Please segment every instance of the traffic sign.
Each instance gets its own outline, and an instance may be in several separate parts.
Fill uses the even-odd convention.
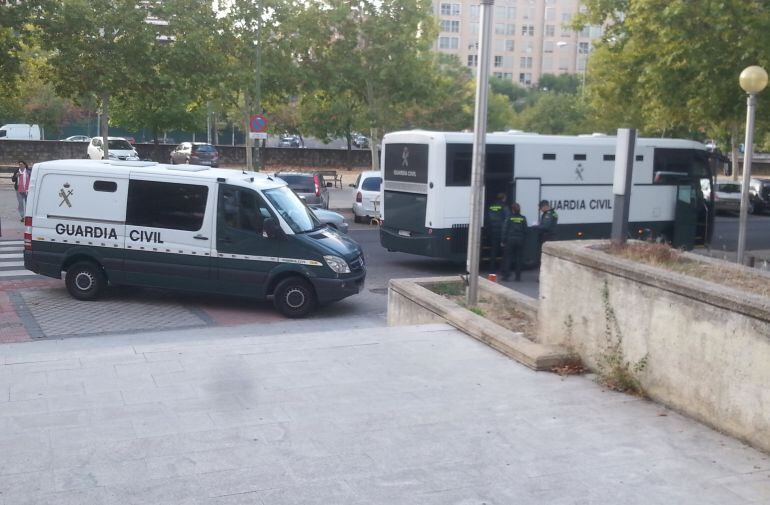
[[[251,115],[249,124],[251,132],[266,132],[268,124],[267,118],[261,114],[254,114],[256,115]]]
[[[253,131],[249,134],[251,139],[267,139],[267,133],[265,132],[253,132]]]

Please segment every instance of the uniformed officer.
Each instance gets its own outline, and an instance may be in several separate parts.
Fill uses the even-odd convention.
[[[502,239],[502,230],[503,224],[508,213],[505,205],[506,197],[505,193],[501,193],[496,196],[495,201],[486,208],[485,224],[487,239],[490,250],[490,270],[495,272],[500,251],[500,246]]]
[[[541,243],[554,238],[555,234],[555,228],[558,222],[558,215],[550,206],[549,202],[546,200],[542,200],[539,205],[540,212],[540,216],[538,228],[540,235]]]
[[[511,203],[510,213],[506,218],[502,229],[504,251],[503,268],[503,280],[510,280],[511,262],[515,262],[515,281],[521,281],[521,258],[528,228],[526,217],[521,214],[520,204],[516,203]]]

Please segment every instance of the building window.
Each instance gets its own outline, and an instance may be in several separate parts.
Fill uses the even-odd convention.
[[[544,53],[553,53],[554,51],[554,42],[552,41],[544,41],[543,49]]]
[[[543,58],[542,67],[543,71],[551,71],[553,66],[553,62],[551,57],[545,57]]]
[[[457,49],[459,45],[459,38],[455,37],[439,37],[439,49]]]
[[[471,33],[474,35],[478,35],[479,31],[479,23],[477,22],[472,22],[470,23],[471,27]]]
[[[533,58],[531,57],[521,57],[520,60],[520,68],[530,69],[532,68]]]
[[[515,20],[516,16],[516,7],[510,6],[505,9],[507,9],[506,14],[506,19]]]
[[[479,7],[481,6],[477,5],[471,5],[470,8],[470,17],[473,19],[478,19],[480,14]]]
[[[467,65],[470,67],[474,67],[478,65],[478,55],[473,54],[475,55],[468,55],[467,58]]]
[[[511,35],[515,34],[515,24],[495,23],[495,35]]]
[[[564,12],[566,13],[562,13],[561,17],[562,21],[563,24],[567,24],[570,23],[572,17],[572,13],[568,12]]]
[[[578,53],[581,54],[588,54],[589,52],[589,43],[587,42],[579,42],[578,47]]]
[[[440,6],[440,14],[444,16],[460,16],[460,4],[441,3]]]
[[[514,40],[506,39],[505,42],[505,51],[508,52],[513,52],[514,50]]]
[[[554,37],[555,35],[555,25],[545,25],[545,36],[548,37]]]
[[[522,25],[521,30],[521,35],[526,36],[534,36],[534,25]]]
[[[556,15],[556,9],[553,7],[547,7],[545,10],[545,21],[548,22],[555,22],[557,18]]]
[[[507,55],[508,56],[503,56],[503,67],[506,68],[512,68],[514,59],[513,56]]]
[[[503,62],[503,57],[501,56],[495,55],[494,58],[494,67],[501,67]]]
[[[440,22],[440,30],[443,32],[447,32],[458,33],[460,30],[460,21],[454,20],[443,20],[443,18]]]
[[[527,86],[531,85],[532,81],[532,74],[530,73],[520,73],[519,76],[519,83]]]

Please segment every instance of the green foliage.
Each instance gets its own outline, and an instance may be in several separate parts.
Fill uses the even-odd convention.
[[[625,359],[623,349],[623,335],[609,297],[609,288],[606,280],[602,289],[602,302],[604,307],[605,321],[605,338],[607,344],[605,350],[598,360],[599,376],[600,382],[607,387],[616,391],[627,392],[639,396],[645,396],[644,390],[637,376],[645,370],[648,364],[649,357],[646,355],[635,363],[631,363]]]
[[[459,296],[465,293],[465,289],[463,283],[458,281],[459,282],[443,282],[426,285],[425,287],[437,294],[444,296]]]
[[[541,95],[534,105],[524,110],[520,115],[518,125],[522,130],[537,132],[543,134],[573,134],[586,133],[586,110],[581,100],[576,95],[558,94],[548,92]]]
[[[30,26],[27,22],[31,14],[31,8],[34,7],[33,2],[19,2],[7,1],[0,3],[0,94],[7,95],[17,90],[18,79],[22,73],[23,52],[28,45],[32,35]],[[0,114],[3,114],[2,103],[0,100]]]
[[[591,54],[588,73],[589,81],[588,94],[593,108],[601,121],[608,125],[638,127],[648,134],[674,134],[699,130],[711,137],[728,130],[736,134],[745,113],[745,95],[738,85],[738,75],[747,65],[758,64],[766,68],[770,67],[770,14],[766,2],[757,0],[713,0],[702,2],[687,0],[586,0],[586,13],[577,17],[575,27],[579,28],[586,23],[598,23],[611,19],[603,39]],[[761,98],[757,118],[760,127],[766,127],[770,119],[770,108],[766,98]]]
[[[580,83],[578,76],[570,74],[562,74],[558,75],[550,74],[542,74],[538,86],[540,90],[555,93],[563,93],[576,95],[579,91]]]

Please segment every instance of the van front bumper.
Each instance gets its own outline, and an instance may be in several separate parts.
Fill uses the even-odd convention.
[[[352,276],[338,279],[322,278],[313,278],[311,281],[315,290],[319,304],[325,304],[340,300],[352,295],[358,294],[363,289],[365,281],[366,274],[365,270],[360,273]]]

